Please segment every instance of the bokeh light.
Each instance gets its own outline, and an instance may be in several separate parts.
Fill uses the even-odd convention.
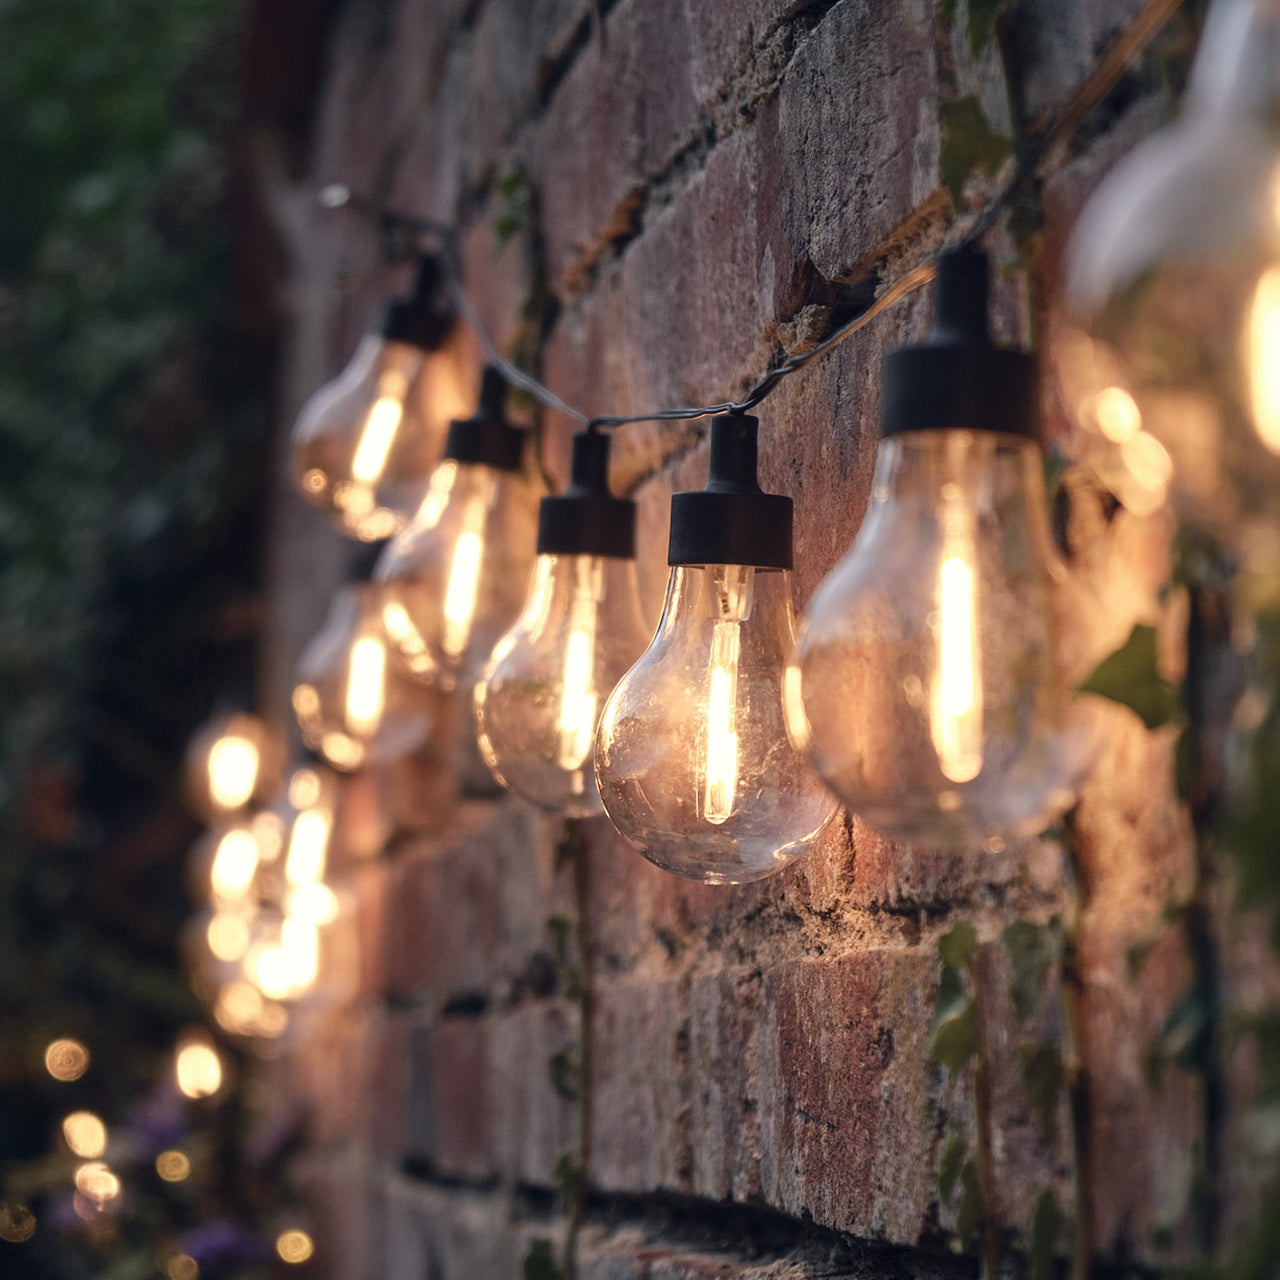
[[[177,1084],[181,1092],[189,1098],[196,1099],[206,1098],[216,1094],[221,1086],[223,1077],[222,1060],[213,1045],[203,1038],[190,1037],[179,1045],[175,1062]]]
[[[276,1249],[280,1258],[287,1263],[300,1264],[310,1259],[314,1253],[314,1242],[308,1233],[300,1229],[289,1229],[279,1235],[276,1242]]]
[[[74,1154],[85,1159],[95,1159],[105,1152],[107,1145],[107,1128],[103,1121],[94,1113],[86,1111],[77,1111],[66,1116],[62,1122],[62,1133],[67,1145]]]
[[[37,1223],[35,1216],[26,1205],[12,1201],[0,1202],[0,1240],[10,1243],[23,1243],[31,1239],[35,1232]]]
[[[200,1272],[199,1266],[195,1259],[189,1255],[180,1253],[173,1256],[167,1262],[165,1270],[169,1280],[198,1280]]]
[[[53,1041],[47,1046],[44,1058],[46,1069],[52,1077],[60,1081],[67,1082],[76,1080],[83,1076],[90,1062],[90,1055],[84,1045],[73,1039],[65,1038]]]
[[[98,1209],[105,1208],[119,1198],[121,1191],[121,1184],[117,1175],[102,1161],[91,1161],[80,1166],[75,1175],[75,1186],[82,1196]]]
[[[228,735],[217,740],[211,748],[208,762],[209,790],[214,803],[220,808],[228,810],[240,809],[251,798],[257,784],[259,761],[259,752],[256,744],[244,736]]]
[[[160,1153],[156,1158],[155,1165],[157,1173],[162,1180],[172,1183],[183,1181],[189,1176],[191,1168],[190,1161],[186,1154],[176,1149],[168,1149]]]

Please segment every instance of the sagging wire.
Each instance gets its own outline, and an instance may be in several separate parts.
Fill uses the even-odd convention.
[[[1132,60],[1149,45],[1182,5],[1183,0],[1148,0],[1129,25],[1114,37],[1088,76],[1077,86],[1060,111],[1023,152],[1005,185],[979,212],[972,224],[954,241],[935,250],[888,285],[878,296],[807,350],[773,366],[743,399],[626,414],[590,415],[574,407],[508,359],[492,339],[462,282],[456,243],[457,229],[441,222],[385,208],[340,184],[329,184],[318,193],[321,206],[331,209],[347,208],[377,222],[385,260],[398,261],[422,251],[424,240],[440,248],[447,264],[458,310],[475,332],[489,363],[498,367],[507,380],[547,408],[563,414],[590,429],[608,429],[645,422],[694,420],[721,414],[746,414],[770,395],[784,379],[841,344],[935,278],[938,257],[958,247],[970,246],[988,232],[1027,184],[1036,178],[1049,150],[1075,133],[1085,118],[1117,85]]]

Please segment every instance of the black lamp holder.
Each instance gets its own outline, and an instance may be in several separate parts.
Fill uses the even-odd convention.
[[[450,294],[446,264],[439,253],[424,253],[419,258],[413,290],[408,297],[390,302],[385,310],[380,329],[382,338],[415,346],[425,351],[433,351],[441,348],[456,320],[456,313]]]
[[[497,367],[490,365],[484,369],[478,406],[474,415],[466,419],[455,419],[450,423],[443,457],[460,463],[486,466],[499,471],[514,472],[521,467],[526,432],[508,422],[505,415],[505,402],[508,386],[505,377]]]
[[[609,437],[597,429],[588,429],[574,435],[570,483],[562,495],[543,497],[540,503],[537,554],[584,555],[633,560],[635,553],[636,503],[613,496],[608,485]]]

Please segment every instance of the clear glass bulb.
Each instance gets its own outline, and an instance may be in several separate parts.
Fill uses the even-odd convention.
[[[388,652],[383,629],[384,592],[374,584],[358,584],[341,588],[334,597],[326,624],[305,649],[299,661],[293,704],[305,742],[339,769],[348,770],[397,758],[415,749],[425,741],[432,723],[422,690],[401,673]]]
[[[403,525],[420,498],[425,480],[440,451],[447,417],[433,409],[427,353],[417,346],[371,334],[364,336],[352,360],[339,377],[316,393],[303,407],[292,440],[293,471],[299,490],[309,501],[327,510],[343,533],[360,540],[375,541],[389,537]]]
[[[446,458],[433,472],[426,496],[410,523],[391,541],[378,563],[376,576],[384,591],[383,621],[386,634],[406,666],[415,676],[445,689],[477,676],[498,640],[519,614],[534,557],[536,508],[527,484],[518,473]]]
[[[576,817],[602,812],[591,759],[596,729],[605,698],[645,647],[649,635],[640,610],[634,560],[582,555],[539,555],[528,598],[521,616],[495,647],[475,692],[474,706],[481,754],[500,783],[543,808]]]
[[[751,881],[775,873],[806,850],[835,811],[835,803],[786,736],[782,700],[782,672],[795,635],[789,572],[736,565],[676,565],[671,572],[662,619],[648,649],[614,689],[602,714],[594,756],[600,797],[613,825],[653,863],[686,879],[722,884]]]
[[[1065,289],[1066,329],[1054,350],[1065,408],[1084,429],[1089,452],[1104,483],[1139,515],[1156,510],[1170,493],[1184,519],[1214,533],[1250,559],[1260,556],[1273,568],[1280,568],[1280,286],[1280,10],[1263,0],[1220,0],[1211,11],[1180,120],[1142,143],[1110,172],[1083,211],[1069,246]]]
[[[787,678],[788,726],[837,795],[870,824],[897,837],[967,846],[1036,833],[1069,804],[1086,759],[1086,741],[1067,727],[1065,691],[1056,668],[1050,595],[1056,564],[1047,523],[1041,452],[1031,440],[1011,433],[922,429],[895,434],[881,443],[869,508],[852,548],[819,586],[806,613]]]
[[[215,718],[194,735],[185,759],[186,790],[192,807],[200,816],[216,820],[241,813],[253,804],[269,801],[278,784],[281,752],[279,740],[258,717],[247,713],[236,713]]]

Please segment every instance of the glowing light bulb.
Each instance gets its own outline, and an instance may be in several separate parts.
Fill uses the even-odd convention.
[[[77,1190],[96,1209],[103,1210],[119,1199],[122,1188],[119,1177],[102,1161],[92,1161],[81,1165],[77,1170],[74,1179]]]
[[[288,1264],[300,1264],[309,1260],[315,1252],[314,1242],[309,1234],[303,1230],[294,1228],[284,1231],[277,1237],[276,1250],[279,1257]]]
[[[591,764],[596,727],[605,696],[644,648],[648,634],[640,612],[634,562],[635,504],[612,497],[607,487],[608,439],[599,433],[587,432],[575,436],[572,481],[564,495],[542,499],[538,538],[538,558],[524,611],[495,647],[475,692],[476,725],[482,755],[499,782],[548,810],[581,816],[602,811]]]
[[[83,1076],[89,1065],[90,1055],[86,1047],[78,1041],[70,1038],[61,1038],[53,1041],[47,1046],[44,1057],[46,1069],[52,1078],[62,1082],[72,1082]]]
[[[216,903],[237,904],[246,897],[253,883],[259,860],[259,846],[251,830],[244,827],[235,827],[224,833],[217,842],[210,874],[211,889]]]
[[[292,441],[294,475],[303,497],[326,510],[346,535],[365,541],[383,540],[401,527],[421,496],[421,489],[439,449],[446,422],[456,407],[456,380],[443,356],[437,354],[453,323],[440,262],[433,258],[423,258],[412,297],[390,304],[379,333],[364,337],[350,364],[336,380],[320,390],[303,407]]]
[[[100,1117],[89,1111],[77,1111],[66,1116],[62,1122],[62,1131],[65,1142],[73,1154],[85,1159],[95,1159],[103,1155],[107,1147],[107,1129]]]
[[[977,252],[961,251],[940,259],[936,327],[928,344],[893,353],[886,364],[884,430],[867,513],[852,547],[813,595],[797,642],[786,690],[789,728],[837,795],[871,824],[902,838],[954,845],[980,845],[1035,833],[1067,805],[1087,760],[1088,742],[1068,727],[1064,692],[1056,667],[1050,595],[1055,565],[1049,532],[1041,455],[1036,443],[1037,403],[1034,363],[1022,354],[992,347],[987,336],[987,263]]]
[[[198,1099],[210,1097],[217,1093],[221,1087],[223,1079],[223,1069],[221,1057],[210,1041],[201,1033],[190,1033],[180,1041],[175,1058],[175,1071],[178,1088],[187,1098]]]
[[[423,680],[445,688],[477,675],[497,640],[517,616],[532,561],[532,494],[518,477],[525,433],[507,423],[503,415],[506,384],[496,370],[487,369],[476,416],[451,423],[444,459],[433,474],[418,512],[387,548],[377,566],[376,579],[385,586],[384,623],[386,634],[409,670]]]
[[[794,637],[789,571],[791,560],[791,501],[761,492],[756,481],[756,419],[729,415],[713,420],[709,487],[673,498],[670,556],[672,569],[662,618],[650,646],[612,691],[601,716],[595,752],[595,769],[601,800],[611,821],[650,861],[682,877],[713,883],[738,883],[773,874],[808,849],[837,806],[785,736],[782,701],[783,671]]]
[[[238,814],[252,803],[268,801],[277,784],[281,752],[279,740],[260,719],[245,712],[215,718],[195,735],[188,750],[185,765],[187,792],[193,809],[202,817],[217,819]]]
[[[1136,514],[1149,514],[1170,497],[1184,523],[1208,532],[1238,555],[1246,567],[1273,575],[1280,567],[1280,390],[1280,127],[1280,11],[1264,0],[1218,0],[1210,8],[1180,119],[1142,143],[1111,170],[1083,210],[1067,250],[1063,332],[1053,346],[1062,398],[1083,428],[1089,455],[1104,484]],[[1108,409],[1122,393],[1132,410],[1119,419]]]
[[[190,1159],[182,1152],[175,1149],[168,1149],[160,1153],[156,1158],[155,1165],[157,1173],[161,1179],[167,1182],[179,1182],[185,1180],[190,1174]]]
[[[414,750],[425,741],[432,723],[425,694],[388,659],[382,621],[384,593],[377,585],[361,584],[342,588],[335,594],[326,625],[306,648],[299,661],[293,704],[305,742],[339,769],[348,770],[393,759]]]

